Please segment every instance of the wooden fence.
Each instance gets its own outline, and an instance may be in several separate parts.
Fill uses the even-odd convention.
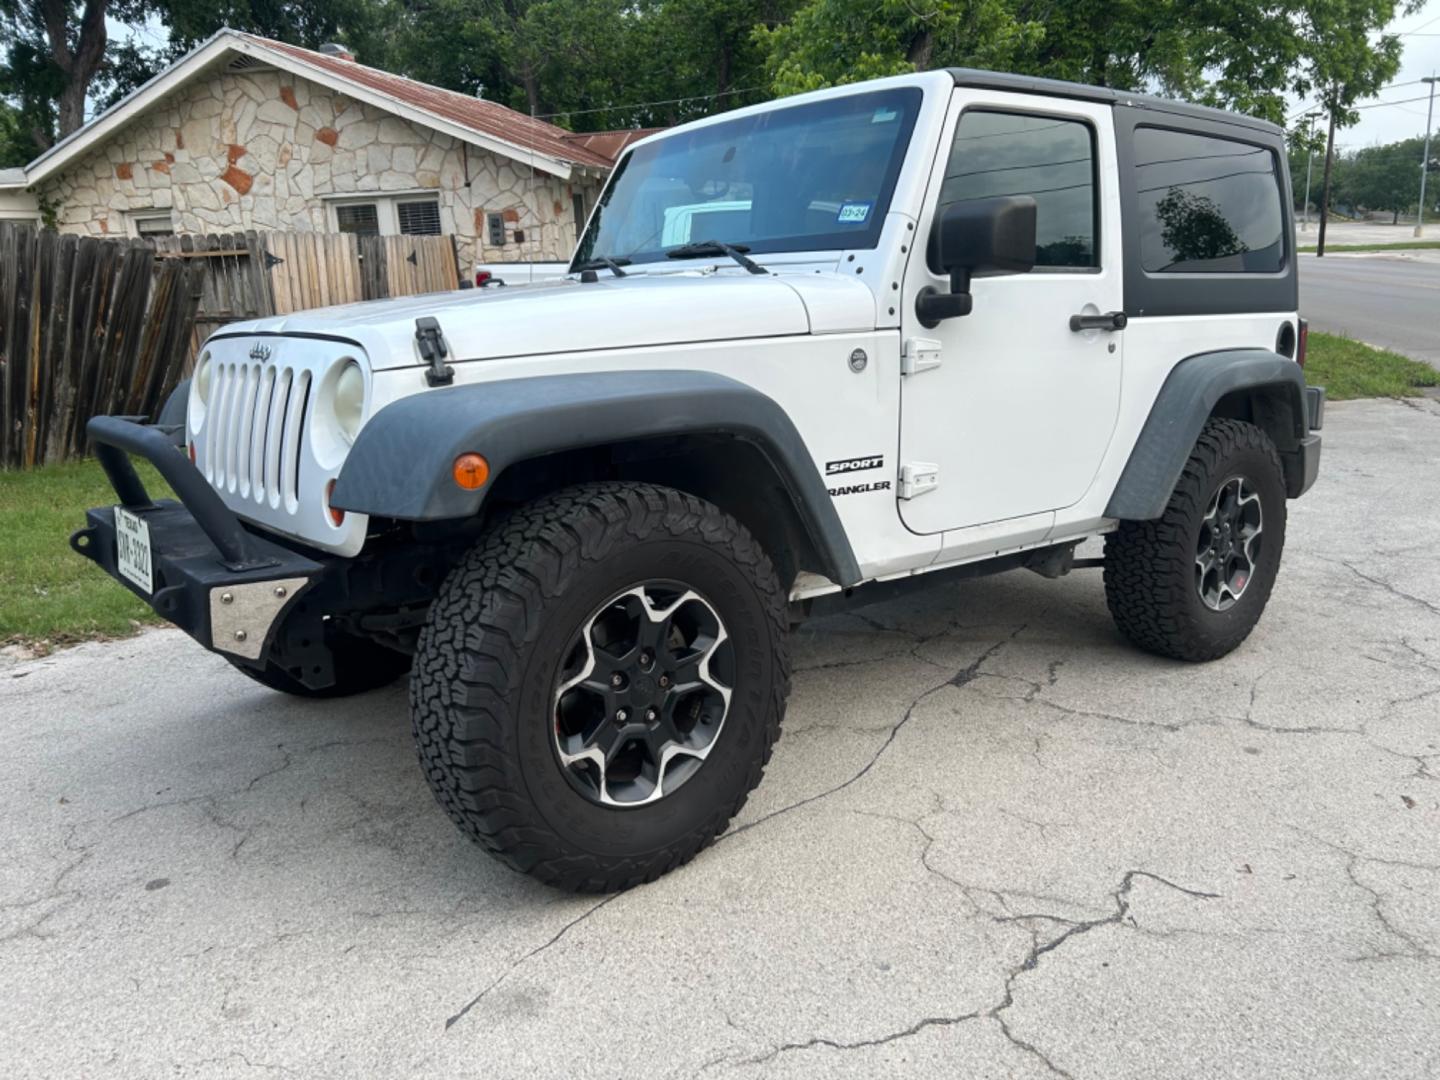
[[[246,233],[168,237],[149,241],[100,239],[42,232],[27,224],[0,222],[0,468],[28,468],[84,453],[84,425],[93,414],[155,415],[174,385],[189,369],[201,342],[226,323],[350,302],[458,288],[456,252],[450,236],[358,237],[344,234]]]
[[[200,292],[198,266],[171,261],[157,267],[153,252],[141,242],[99,241],[0,222],[0,421],[0,467],[26,468],[79,455],[85,447],[84,425],[95,414],[153,415],[180,376],[188,354],[187,345]]]

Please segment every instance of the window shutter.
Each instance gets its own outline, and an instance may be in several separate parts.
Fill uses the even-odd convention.
[[[396,207],[399,231],[403,235],[441,235],[441,227],[438,201],[428,200],[424,201],[399,202]]]

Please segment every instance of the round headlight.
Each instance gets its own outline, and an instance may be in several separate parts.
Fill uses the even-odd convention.
[[[208,403],[208,397],[210,390],[212,366],[209,351],[202,354],[193,377],[196,397],[202,405]]]
[[[361,425],[364,402],[364,378],[359,364],[353,360],[348,360],[336,379],[333,406],[337,426],[348,441],[353,441]]]

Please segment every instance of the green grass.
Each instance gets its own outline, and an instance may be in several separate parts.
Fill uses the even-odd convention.
[[[1402,398],[1418,395],[1422,387],[1440,386],[1440,371],[1424,363],[1344,337],[1312,331],[1309,335],[1305,373],[1307,382],[1326,387],[1327,399],[1334,400],[1374,397]]]
[[[142,601],[68,546],[68,535],[84,524],[84,510],[116,502],[115,495],[97,462],[79,461],[26,472],[0,471],[0,537],[4,537],[0,560],[0,644],[20,643],[39,651],[81,640],[131,635],[143,625],[161,621]],[[137,461],[137,469],[152,495],[169,495],[169,490],[152,467]]]
[[[1440,249],[1440,240],[1412,240],[1408,241],[1377,243],[1333,244],[1326,243],[1326,252],[1361,252],[1403,250],[1425,250]],[[1297,248],[1300,253],[1316,253],[1317,245],[1305,245]]]

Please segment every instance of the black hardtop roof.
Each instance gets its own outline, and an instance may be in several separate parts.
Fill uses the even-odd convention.
[[[1285,134],[1281,127],[1268,121],[1233,112],[1149,95],[1046,78],[976,69],[950,68],[949,72],[958,86],[972,87],[1066,98],[1144,109],[1176,116],[1231,124],[1279,136]]]

